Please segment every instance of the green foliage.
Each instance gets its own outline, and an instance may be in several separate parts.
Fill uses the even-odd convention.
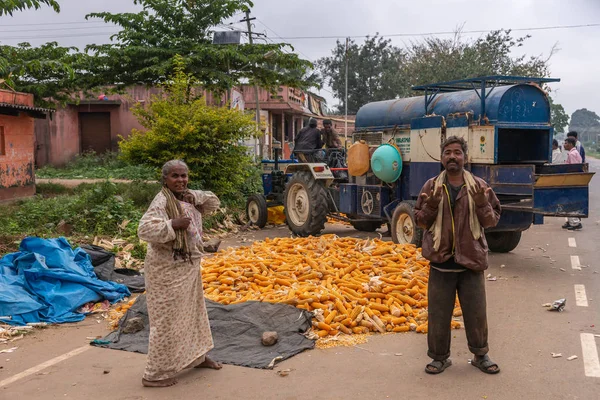
[[[391,45],[391,40],[386,40],[376,35],[372,37],[367,37],[363,45],[359,45],[353,40],[349,40],[348,51],[348,112],[354,115],[363,104],[371,101],[386,100],[396,97],[398,89],[407,85],[399,70],[405,59],[405,52]],[[339,112],[344,113],[345,87],[345,75],[346,54],[345,43],[337,41],[336,47],[332,50],[332,57],[324,57],[317,61],[317,65],[326,81],[331,86],[336,97],[342,100],[342,104],[338,106]]]
[[[56,233],[56,227],[62,221],[73,225],[73,233],[91,235],[114,235],[118,234],[124,237],[131,237],[136,235],[137,224],[143,212],[141,208],[137,207],[132,199],[124,197],[122,192],[116,184],[105,182],[77,189],[74,195],[63,195],[47,198],[41,196],[21,202],[17,207],[0,214],[0,234],[7,235],[25,234],[30,235],[40,235]],[[124,221],[131,221],[124,225]]]
[[[4,79],[9,86],[18,91],[34,94],[36,104],[43,106],[53,106],[52,102],[47,100],[50,98],[63,103],[70,99],[71,94],[81,89],[89,86],[88,80],[85,76],[93,61],[88,55],[80,53],[76,48],[59,46],[57,42],[50,42],[34,48],[28,43],[21,43],[16,46],[0,45],[0,79]]]
[[[56,12],[60,12],[60,6],[56,0],[2,0],[0,3],[0,16],[6,15],[10,15],[12,16],[15,11],[21,11],[33,8],[38,9],[45,5],[52,7]]]
[[[271,88],[283,85],[305,88],[316,84],[305,72],[312,67],[311,63],[288,51],[289,44],[268,44],[212,45],[213,29],[226,19],[244,11],[253,5],[249,0],[133,0],[144,8],[140,13],[118,13],[101,12],[90,14],[86,18],[98,18],[109,24],[119,26],[122,31],[112,36],[112,43],[97,45],[89,45],[84,53],[73,47],[61,47],[55,41],[33,48],[28,42],[13,46],[0,45],[0,80],[4,80],[13,89],[34,94],[36,103],[41,106],[51,106],[57,101],[64,104],[73,97],[78,97],[81,92],[87,95],[100,88],[109,86],[117,90],[129,86],[142,84],[153,85],[164,83],[174,71],[173,58],[177,53],[183,57],[186,71],[196,76],[198,85],[210,91],[221,92],[243,82]],[[53,0],[8,0],[8,6],[0,6],[0,13],[48,4],[58,9],[58,3]]]
[[[551,121],[554,128],[554,135],[566,132],[565,129],[569,123],[569,117],[566,113],[562,105],[558,104],[553,101],[552,97],[549,96],[551,115]]]
[[[241,188],[251,174],[251,158],[241,142],[257,133],[251,116],[245,115],[236,110],[207,106],[204,99],[195,97],[190,90],[194,80],[183,71],[182,59],[178,57],[175,62],[177,68],[171,84],[166,87],[166,96],[162,98],[154,97],[146,107],[138,106],[133,110],[140,123],[147,131],[134,130],[129,138],[119,143],[124,161],[133,164],[145,162],[149,165],[158,168],[171,159],[184,159],[190,168],[190,180],[202,189],[214,191],[218,195],[230,199],[239,198]]]
[[[521,75],[543,77],[549,76],[548,64],[549,57],[536,56],[528,57],[524,56],[514,57],[510,54],[514,49],[521,46],[529,37],[513,38],[509,29],[494,31],[474,41],[462,40],[459,30],[452,39],[430,37],[418,42],[409,43],[404,49],[391,45],[391,41],[378,36],[368,37],[362,46],[350,39],[348,50],[349,73],[348,78],[348,111],[354,115],[362,105],[373,101],[414,96],[411,86],[488,75]],[[316,62],[326,82],[332,87],[335,96],[343,101],[337,108],[343,113],[344,107],[345,73],[345,43],[338,41],[330,57],[324,57]]]
[[[263,87],[274,87],[280,85],[307,86],[298,75],[288,75],[285,71],[294,70],[303,71],[312,66],[311,63],[285,51],[288,44],[268,44],[212,45],[213,28],[226,19],[245,11],[254,5],[248,0],[133,0],[144,8],[142,12],[116,14],[104,12],[90,14],[85,18],[98,18],[121,27],[121,31],[113,37],[113,43],[87,46],[87,50],[96,56],[90,71],[96,84],[114,83],[120,86],[139,84],[155,85],[166,81],[174,72],[173,57],[178,54],[183,58],[186,72],[195,76],[202,87],[212,91],[223,91],[246,79]]]
[[[155,168],[144,163],[133,165],[127,163],[119,158],[118,153],[107,153],[100,155],[93,152],[88,152],[76,156],[75,159],[62,168],[58,168],[50,166],[46,166],[36,171],[36,176],[40,178],[87,179],[106,179],[110,178],[117,179],[140,180],[155,180],[159,179],[159,171]]]

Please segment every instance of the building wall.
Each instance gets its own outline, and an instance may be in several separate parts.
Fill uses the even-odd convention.
[[[79,112],[109,112],[111,125],[111,151],[117,151],[120,136],[127,138],[131,133],[133,129],[143,129],[132,112],[132,108],[137,104],[143,104],[149,101],[153,95],[159,95],[162,91],[158,88],[148,88],[144,86],[131,87],[123,94],[107,95],[109,101],[119,101],[120,104],[96,102],[92,104],[83,104],[75,105],[71,104],[57,110],[51,119],[36,121],[35,127],[36,145],[36,163],[38,167],[46,165],[62,166],[70,161],[81,152],[81,144]]]
[[[34,119],[22,113],[18,117],[14,116],[0,115],[0,127],[3,127],[5,155],[0,155],[0,201],[10,200],[21,197],[27,197],[35,194],[34,157]]]

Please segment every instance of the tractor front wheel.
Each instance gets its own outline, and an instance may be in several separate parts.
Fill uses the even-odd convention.
[[[291,231],[296,235],[304,237],[318,234],[322,231],[327,220],[328,208],[328,198],[325,187],[319,181],[315,180],[310,172],[302,171],[294,174],[288,182],[284,194],[284,199],[286,222]]]
[[[259,194],[255,194],[248,197],[246,205],[246,214],[249,221],[252,225],[255,225],[262,229],[267,223],[268,217],[268,213],[267,204],[265,199],[263,195]]]

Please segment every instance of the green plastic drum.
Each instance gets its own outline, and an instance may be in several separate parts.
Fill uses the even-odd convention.
[[[371,158],[371,168],[377,178],[388,183],[393,183],[400,177],[402,170],[402,159],[401,155],[395,146],[388,144],[383,144],[376,149]]]

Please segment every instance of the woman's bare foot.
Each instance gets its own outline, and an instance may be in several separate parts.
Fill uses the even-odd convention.
[[[174,385],[178,383],[178,381],[174,378],[170,378],[162,380],[156,381],[150,381],[143,378],[142,381],[143,386],[148,387],[169,387]]]
[[[200,364],[194,367],[195,368],[208,368],[218,370],[222,368],[222,365],[213,360],[207,356],[205,356],[205,361]]]

